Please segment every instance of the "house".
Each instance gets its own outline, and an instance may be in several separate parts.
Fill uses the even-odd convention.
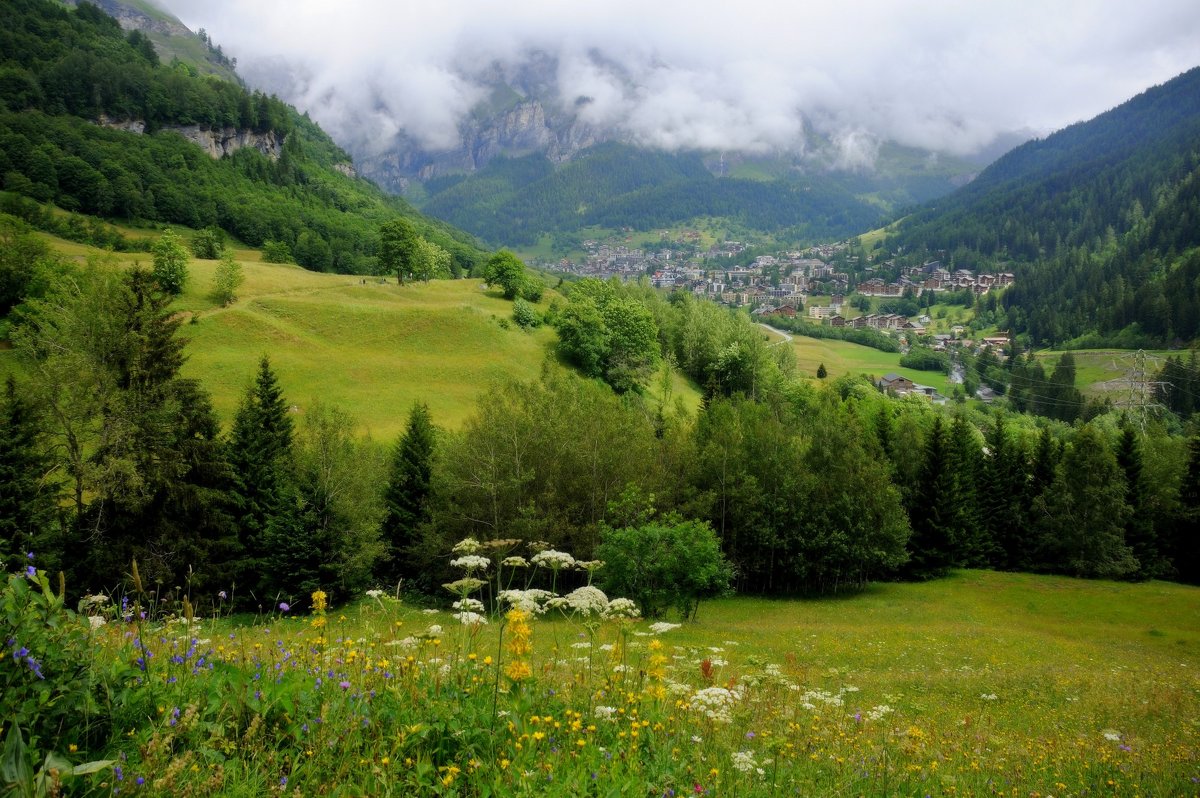
[[[887,373],[875,383],[879,389],[885,391],[892,391],[899,395],[905,395],[915,389],[915,383],[910,379],[894,373]]]
[[[846,326],[847,322],[843,316],[839,315],[835,315],[826,319],[830,326],[834,327],[843,328]]]
[[[809,317],[817,319],[824,319],[829,318],[836,314],[836,309],[828,306],[809,306]]]
[[[780,315],[793,318],[797,315],[797,310],[796,306],[786,304],[773,309],[768,313],[771,315]]]

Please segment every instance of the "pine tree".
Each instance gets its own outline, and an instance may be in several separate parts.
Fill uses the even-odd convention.
[[[983,463],[979,497],[981,519],[991,540],[996,547],[991,564],[997,567],[1014,570],[1022,568],[1028,562],[1028,550],[1033,540],[1028,530],[1028,517],[1025,504],[1029,478],[1024,451],[1007,433],[1002,413],[997,413],[986,437],[988,453]]]
[[[384,495],[385,515],[381,525],[381,536],[387,548],[389,560],[384,566],[384,574],[390,583],[415,575],[406,563],[405,550],[416,543],[419,527],[429,518],[428,503],[430,491],[433,451],[435,434],[427,404],[416,403],[411,410],[405,433],[397,443],[393,454],[388,482]]]
[[[949,436],[949,449],[952,475],[955,481],[958,500],[955,516],[957,544],[956,551],[957,564],[969,567],[983,567],[995,559],[995,544],[982,522],[979,507],[979,484],[982,468],[982,455],[976,433],[963,414],[958,414],[952,424]]]
[[[956,564],[956,555],[960,540],[958,481],[953,472],[953,458],[947,433],[939,415],[926,440],[922,468],[909,508],[912,533],[909,543],[910,558],[908,568],[910,574],[919,578],[927,578],[943,574]]]
[[[1153,522],[1148,516],[1144,500],[1145,492],[1142,485],[1143,459],[1142,450],[1136,431],[1127,419],[1122,419],[1121,436],[1116,454],[1117,461],[1125,477],[1126,492],[1125,499],[1130,508],[1130,514],[1125,529],[1125,539],[1139,563],[1138,578],[1152,578],[1160,574],[1161,569],[1157,535]]]
[[[1056,477],[1048,490],[1037,501],[1039,508],[1039,545],[1042,561],[1049,569],[1078,576],[1105,578],[1125,578],[1137,571],[1138,563],[1124,540],[1124,529],[1130,513],[1126,499],[1125,478],[1114,456],[1099,433],[1089,424],[1081,428],[1075,435],[1057,470]]]
[[[293,426],[282,392],[268,358],[264,355],[254,381],[249,387],[235,418],[229,445],[229,458],[234,474],[237,495],[238,549],[231,564],[231,575],[240,592],[256,592],[264,585],[263,578],[269,564],[265,533],[273,518],[291,507],[295,500],[290,491],[293,478],[292,462]],[[259,596],[260,603],[270,597]]]
[[[40,550],[36,543],[55,525],[56,495],[48,481],[53,466],[43,452],[39,422],[34,405],[19,393],[14,378],[9,375],[0,402],[0,560],[10,566],[31,551]]]
[[[1194,434],[1189,441],[1187,464],[1179,492],[1179,510],[1171,543],[1171,556],[1177,576],[1182,581],[1200,585],[1200,434]]]

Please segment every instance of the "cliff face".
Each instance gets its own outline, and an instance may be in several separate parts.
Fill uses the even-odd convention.
[[[95,5],[118,21],[123,30],[138,30],[148,33],[156,33],[165,36],[192,36],[192,32],[181,23],[164,12],[157,18],[148,14],[142,10],[119,0],[89,0]],[[69,5],[76,6],[79,0],[63,0]]]
[[[356,160],[363,175],[373,180],[386,190],[403,192],[411,180],[425,181],[448,173],[477,171],[499,156],[519,157],[536,153],[544,154],[555,163],[566,162],[585,149],[609,139],[601,131],[534,98],[521,100],[506,110],[491,115],[477,114],[466,119],[459,125],[460,141],[458,146],[444,151],[425,151],[410,139],[400,138],[389,152],[379,155],[359,154]]]
[[[229,127],[218,129],[214,129],[193,125],[188,126],[167,126],[162,129],[178,133],[202,149],[212,158],[217,159],[247,147],[254,148],[272,160],[278,159],[282,152],[282,139],[273,131],[261,133]],[[104,127],[139,134],[145,134],[145,123],[139,120],[116,120],[103,116],[96,122]]]

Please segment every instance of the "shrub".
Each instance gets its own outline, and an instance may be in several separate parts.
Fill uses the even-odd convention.
[[[269,263],[289,263],[293,262],[292,254],[286,242],[269,240],[264,242],[262,249],[262,261]]]
[[[620,529],[603,528],[597,556],[607,564],[600,572],[601,586],[611,594],[627,596],[637,602],[643,615],[649,618],[662,616],[668,608],[674,607],[683,619],[694,618],[701,599],[727,594],[732,578],[732,568],[723,555],[716,534],[706,521],[682,521],[676,517]]]
[[[213,260],[219,258],[225,249],[225,240],[224,233],[217,227],[208,227],[194,234],[190,243],[191,252],[197,258]]]
[[[512,318],[515,323],[523,329],[530,329],[535,328],[541,325],[542,319],[533,306],[528,302],[523,299],[517,298],[514,303]]]

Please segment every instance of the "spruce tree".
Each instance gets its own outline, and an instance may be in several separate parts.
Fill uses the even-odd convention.
[[[1189,441],[1188,459],[1179,492],[1179,510],[1171,543],[1171,556],[1176,574],[1181,581],[1200,585],[1200,434],[1193,434]]]
[[[982,521],[978,501],[982,462],[982,453],[975,431],[963,414],[958,414],[951,426],[949,437],[950,462],[958,499],[955,516],[957,544],[956,551],[957,564],[969,567],[983,567],[993,562],[995,545]]]
[[[928,578],[941,575],[956,564],[956,555],[960,540],[958,481],[953,472],[953,456],[945,427],[938,415],[926,440],[922,467],[909,509],[912,533],[909,543],[910,558],[907,571],[917,578]]]
[[[234,474],[237,503],[238,545],[231,564],[231,575],[240,594],[260,592],[269,562],[265,533],[272,520],[291,508],[296,502],[291,489],[292,477],[293,426],[283,394],[268,358],[264,355],[253,383],[249,386],[235,417],[229,444],[229,458]],[[258,596],[260,604],[270,596]]]
[[[405,433],[397,443],[392,458],[387,486],[384,493],[385,515],[381,525],[381,536],[387,549],[388,558],[382,575],[391,583],[415,575],[407,563],[405,551],[417,542],[420,527],[429,517],[428,505],[435,434],[427,404],[416,403],[411,410]]]
[[[0,399],[0,560],[10,569],[28,553],[40,549],[37,543],[54,526],[56,511],[55,492],[49,482],[52,464],[43,452],[41,428],[34,405],[19,393],[14,378],[9,375]]]
[[[1127,419],[1122,419],[1121,436],[1116,454],[1117,461],[1125,477],[1125,499],[1130,508],[1130,514],[1125,529],[1125,539],[1139,563],[1139,569],[1136,575],[1141,578],[1154,578],[1161,570],[1157,536],[1152,519],[1148,515],[1144,500],[1145,492],[1142,485],[1143,455],[1137,432]]]
[[[1084,577],[1117,578],[1128,577],[1137,571],[1138,563],[1125,541],[1124,531],[1130,512],[1126,499],[1125,477],[1114,456],[1097,430],[1090,423],[1077,431],[1057,470],[1055,479],[1043,496],[1038,499],[1040,548],[1043,562],[1051,570]]]
[[[981,519],[991,540],[996,546],[991,563],[995,567],[1016,570],[1026,566],[1028,561],[1028,550],[1032,543],[1028,528],[1028,516],[1025,504],[1029,478],[1025,453],[1021,446],[1008,435],[1002,413],[997,412],[992,425],[988,428],[986,439],[988,453],[983,463],[979,497]]]

